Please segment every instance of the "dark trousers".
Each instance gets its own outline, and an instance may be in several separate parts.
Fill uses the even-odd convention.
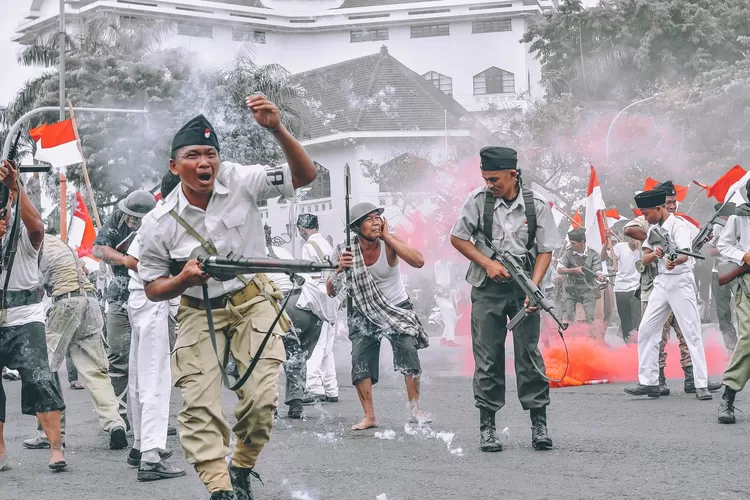
[[[108,303],[109,307],[106,316],[106,325],[108,349],[109,375],[116,395],[120,401],[120,412],[124,417],[127,413],[127,405],[129,357],[131,337],[131,327],[127,309],[127,302],[112,302]]]
[[[474,287],[471,293],[472,309],[471,313],[472,343],[475,365],[473,384],[475,407],[493,412],[497,411],[505,405],[505,342],[507,333],[506,324],[524,306],[525,294],[514,282],[500,283],[489,280],[483,288]],[[544,362],[538,347],[540,332],[540,314],[533,314],[521,322],[513,333],[514,356],[518,396],[522,406],[526,410],[546,407],[549,403],[549,383],[534,367],[531,356],[540,370],[544,370]]]
[[[69,350],[66,354],[66,367],[68,382],[70,383],[74,382],[78,380],[78,373],[70,355]]]
[[[296,304],[300,296],[299,289],[290,297],[285,309],[293,324],[292,331],[284,337],[284,343],[287,359],[283,366],[286,376],[286,386],[285,403],[289,405],[291,401],[303,398],[306,384],[307,372],[306,364],[312,353],[320,337],[323,321],[311,312],[297,308]]]
[[[633,291],[615,292],[616,303],[621,322],[623,340],[627,342],[632,331],[638,328],[641,320],[641,304],[640,299],[636,298],[636,290]]]
[[[712,293],[721,332],[724,339],[726,350],[733,351],[737,344],[737,333],[732,320],[731,304],[732,298],[731,284],[720,286],[718,280],[718,273],[712,273]]]

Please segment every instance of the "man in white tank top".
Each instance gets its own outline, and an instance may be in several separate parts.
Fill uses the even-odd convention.
[[[399,264],[402,260],[412,267],[421,268],[425,263],[421,253],[390,233],[385,219],[381,218],[383,209],[366,202],[352,206],[350,228],[357,234],[352,240],[354,253],[343,249],[343,244],[337,247],[335,256],[340,266],[327,282],[328,294],[334,296],[345,270],[351,268],[356,273],[355,255],[361,254],[367,272],[376,286],[375,294],[379,297],[370,301],[361,281],[354,277],[351,284],[358,288],[351,291],[354,304],[348,318],[349,336],[352,343],[352,382],[356,388],[365,416],[352,430],[363,430],[377,426],[372,397],[372,386],[377,383],[379,376],[379,356],[381,337],[388,337],[393,351],[394,369],[404,374],[407,395],[410,402],[413,422],[426,422],[418,408],[420,364],[417,349],[426,345],[420,343],[421,337],[408,332],[414,332],[414,314],[400,274]],[[392,318],[377,314],[378,307],[383,310],[383,301],[387,310],[391,310],[398,316],[402,316],[407,327],[389,322]],[[371,307],[372,302],[378,302],[382,305]],[[423,331],[420,324],[416,329]]]

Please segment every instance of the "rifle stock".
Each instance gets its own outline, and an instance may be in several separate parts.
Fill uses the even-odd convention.
[[[719,285],[724,285],[730,283],[735,279],[749,272],[750,272],[750,267],[745,262],[741,266],[727,261],[726,263],[720,264],[718,268],[718,277]]]

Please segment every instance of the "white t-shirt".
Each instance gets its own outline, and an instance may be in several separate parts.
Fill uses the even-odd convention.
[[[640,275],[636,269],[636,263],[640,258],[640,248],[631,249],[627,242],[620,242],[613,246],[618,265],[618,269],[614,291],[617,292],[625,292],[637,290],[640,286]]]
[[[40,275],[38,263],[39,250],[34,249],[27,232],[25,226],[21,225],[17,249],[10,276],[8,291],[24,291],[40,287]],[[36,322],[45,322],[44,305],[41,300],[39,303],[16,307],[7,309],[6,322],[1,326],[16,326]],[[4,284],[5,278],[5,269],[0,276],[1,283]]]

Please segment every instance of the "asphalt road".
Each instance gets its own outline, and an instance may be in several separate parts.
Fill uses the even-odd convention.
[[[682,380],[670,380],[674,395],[656,400],[634,398],[622,393],[623,383],[553,389],[548,424],[556,447],[547,453],[531,449],[528,415],[522,411],[516,397],[514,380],[509,380],[508,404],[497,416],[499,430],[507,427],[505,451],[491,455],[478,450],[478,411],[474,408],[466,362],[468,350],[443,348],[437,345],[421,352],[424,372],[422,384],[423,409],[434,418],[430,427],[408,426],[403,379],[392,372],[389,345],[382,346],[381,381],[374,390],[378,429],[355,433],[348,428],[362,417],[354,388],[349,383],[348,342],[335,345],[341,390],[339,403],[308,407],[306,421],[280,419],[256,469],[266,484],[255,483],[256,498],[312,500],[334,499],[371,500],[421,499],[746,499],[750,498],[750,475],[747,470],[750,435],[750,416],[739,412],[736,426],[721,426],[716,423],[717,395],[712,402],[701,402],[679,390]],[[64,390],[68,407],[67,472],[52,474],[47,469],[48,452],[23,450],[21,442],[34,433],[35,419],[20,415],[20,382],[5,382],[9,408],[6,439],[14,470],[0,473],[0,499],[118,500],[122,499],[187,500],[208,498],[196,474],[184,460],[176,437],[169,438],[169,446],[176,452],[172,464],[189,469],[185,478],[138,484],[135,470],[125,464],[126,451],[109,451],[107,436],[100,431],[87,392]],[[224,412],[231,417],[233,394],[224,394]],[[173,423],[181,401],[177,391],[172,400]],[[745,407],[741,394],[737,404]]]

